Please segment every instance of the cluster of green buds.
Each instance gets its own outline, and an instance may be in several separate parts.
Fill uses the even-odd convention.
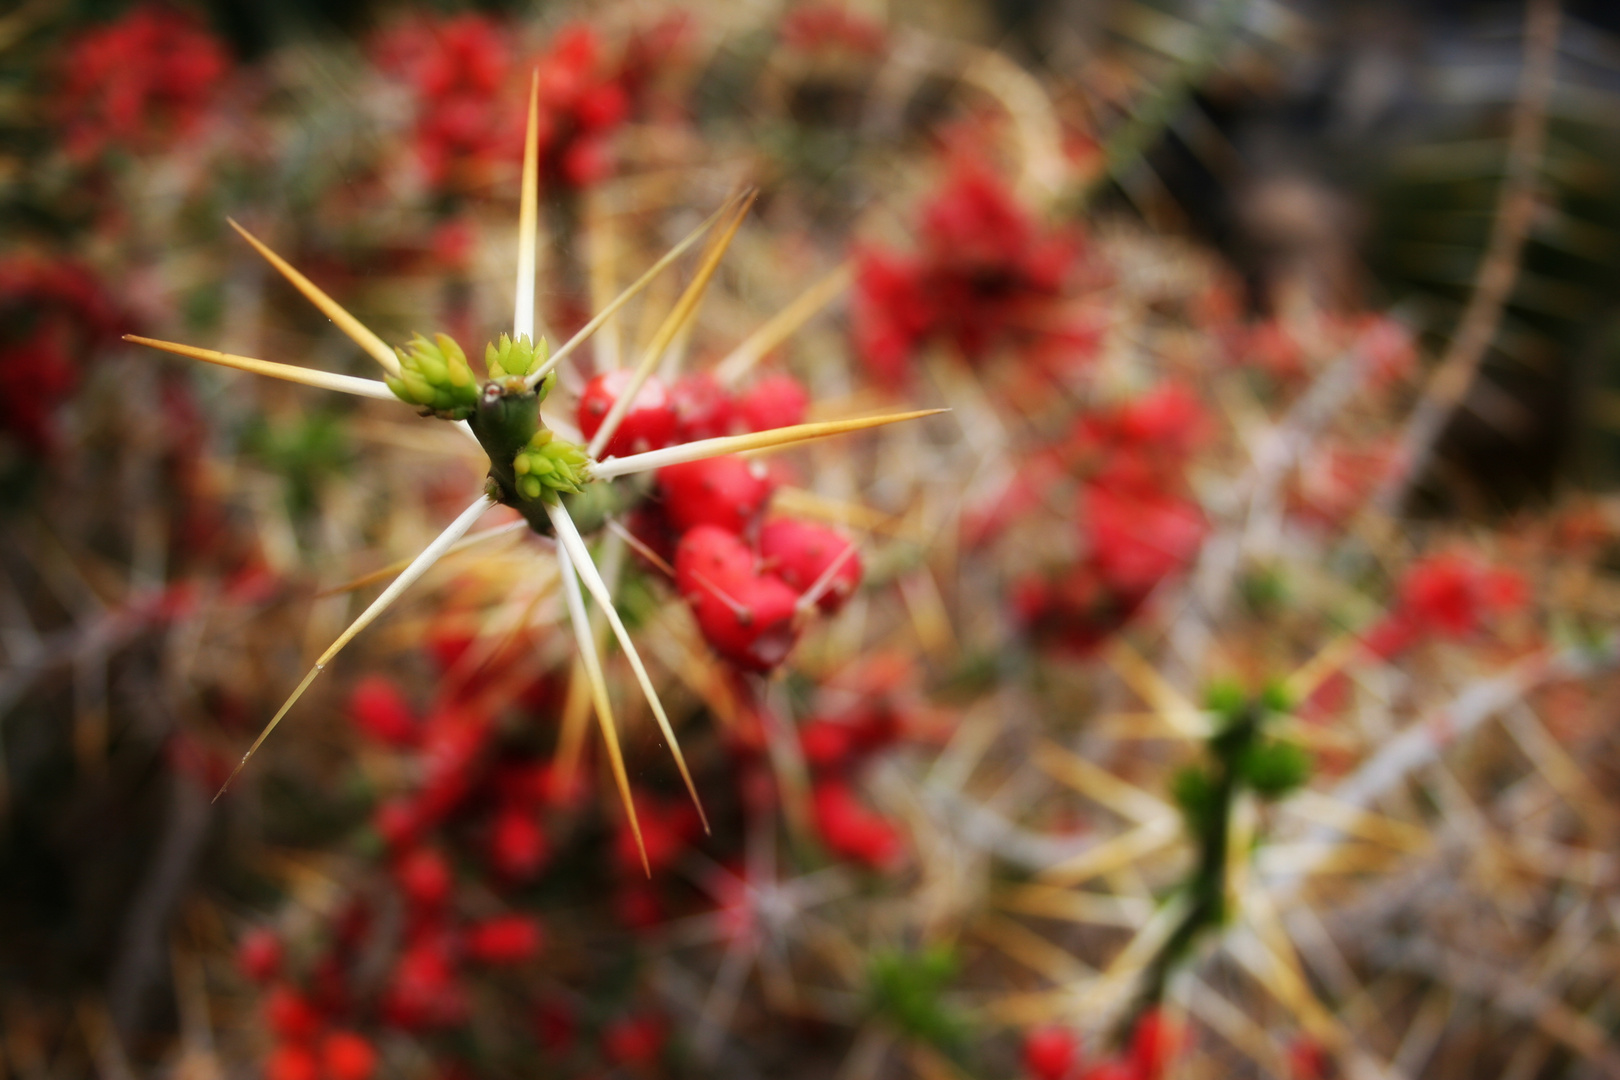
[[[461,347],[447,335],[437,334],[432,342],[417,333],[405,348],[395,348],[401,367],[399,376],[386,376],[385,382],[398,398],[443,419],[464,420],[475,411],[479,396],[479,381],[473,372]]]
[[[537,348],[525,334],[515,341],[503,333],[496,343],[486,344],[485,362],[490,380],[528,376],[545,363],[549,354],[549,348],[543,339]],[[554,372],[539,385],[538,394],[542,400],[546,397],[555,378]]]
[[[516,456],[513,463],[516,489],[521,497],[529,500],[540,499],[552,504],[562,494],[577,494],[583,491],[587,478],[587,456],[584,448],[567,440],[556,438],[552,429],[542,428],[533,434],[528,443]]]
[[[955,951],[947,945],[936,944],[919,951],[887,951],[874,954],[868,966],[867,1007],[897,1033],[930,1045],[959,1062],[972,1044],[966,1019],[948,1006],[943,997],[949,983],[959,971],[960,965]]]
[[[1206,702],[1215,719],[1216,729],[1210,741],[1217,770],[1229,773],[1234,781],[1248,787],[1264,800],[1275,800],[1303,784],[1309,778],[1311,761],[1306,751],[1296,744],[1272,737],[1265,730],[1265,720],[1288,713],[1293,706],[1286,691],[1276,683],[1267,685],[1255,696],[1236,683],[1220,682],[1207,690]],[[1177,790],[1215,787],[1212,773],[1195,766],[1178,777]],[[1184,810],[1198,799],[1182,799]],[[1193,780],[1194,770],[1201,776]]]
[[[1269,734],[1267,726],[1293,708],[1287,691],[1272,683],[1255,695],[1237,683],[1221,682],[1210,687],[1205,701],[1214,721],[1204,761],[1181,768],[1173,780],[1172,792],[1196,852],[1196,861],[1180,893],[1187,902],[1185,912],[1145,971],[1141,1009],[1160,1001],[1171,967],[1188,954],[1201,934],[1226,922],[1229,848],[1236,804],[1245,791],[1267,802],[1279,798],[1308,781],[1311,761],[1302,747]]]

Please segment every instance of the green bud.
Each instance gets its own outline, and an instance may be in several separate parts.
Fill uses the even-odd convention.
[[[1300,786],[1309,778],[1311,765],[1308,753],[1302,748],[1292,743],[1273,740],[1250,748],[1238,762],[1238,771],[1243,780],[1263,798],[1275,799]]]
[[[526,335],[521,336],[514,342],[508,335],[502,334],[497,342],[486,345],[485,362],[491,379],[528,376],[544,363],[549,355],[549,347],[543,339],[537,348]]]
[[[459,345],[447,335],[439,334],[431,342],[418,333],[406,347],[395,349],[401,365],[400,377],[385,380],[394,394],[408,403],[426,409],[443,419],[465,420],[475,410],[479,392],[477,382]]]
[[[1205,695],[1206,707],[1210,710],[1229,720],[1235,718],[1248,704],[1248,694],[1242,686],[1235,681],[1227,679],[1214,682],[1208,688]]]
[[[526,499],[544,498],[548,503],[555,501],[559,494],[581,492],[588,477],[587,471],[588,459],[583,447],[555,437],[555,432],[542,428],[516,456],[513,462],[514,473],[521,478],[517,486],[519,494]]]
[[[1294,707],[1293,697],[1283,682],[1272,681],[1267,683],[1261,691],[1259,701],[1264,708],[1275,713],[1290,713]]]

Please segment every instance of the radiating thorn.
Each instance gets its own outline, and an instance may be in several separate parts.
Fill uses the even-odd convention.
[[[345,583],[315,593],[314,598],[319,599],[356,590],[398,573],[407,568],[412,560],[402,559]],[[495,539],[513,534],[529,527],[522,518],[507,524],[465,537],[444,552],[446,557]]]
[[[566,357],[593,334],[621,308],[638,294],[728,212],[736,204],[738,196],[728,200],[713,214],[679,242],[608,305],[599,312],[567,342],[551,355],[549,359],[526,378],[526,385],[531,388],[536,385]]]
[[[388,373],[397,377],[400,373],[400,364],[393,350],[378,336],[318,287],[255,237],[233,219],[227,218],[228,223],[284,276],[287,280],[360,347],[375,358]]]
[[[605,517],[606,527],[625,542],[631,548],[672,580],[676,577],[674,567],[657,552],[634,534],[612,515]]]
[[[714,376],[722,385],[735,386],[758,361],[793,335],[811,318],[847,288],[853,279],[853,264],[845,262],[816,282],[731,351],[714,369]]]
[[[532,73],[522,171],[518,233],[518,260],[514,314],[514,338],[526,336],[533,342],[535,338],[535,311],[538,209],[538,131],[539,109],[538,95],[539,71],[537,67]]]
[[[495,503],[486,495],[482,495],[410,563],[410,564],[337,639],[317,660],[312,668],[257,737],[215,796],[215,802],[225,792],[252,756],[325,667],[349,642],[376,619],[433,566]]]
[[[560,548],[567,550],[583,583],[607,618],[628,660],[660,728],[669,744],[680,773],[698,812],[706,833],[710,831],[709,824],[672,726],[631,637],[613,605],[611,594],[597,572],[582,538],[561,502],[547,507],[547,512],[555,528]]]
[[[646,874],[650,878],[650,862],[647,855],[614,722],[604,674],[596,641],[586,614],[573,559],[566,545],[558,545],[557,555],[570,619],[598,718],[614,776]]]
[[[604,480],[672,465],[730,454],[769,449],[935,415],[948,411],[944,409],[929,409],[879,416],[809,423],[739,435],[711,438],[595,463],[590,466],[592,478]]]
[[[747,194],[726,227],[711,243],[693,278],[649,343],[631,380],[620,393],[591,440],[588,451],[591,457],[597,457],[609,442],[644,384],[656,368],[674,338],[694,315],[708,285],[758,194],[757,189]]]
[[[585,192],[584,246],[587,253],[588,277],[592,310],[606,309],[614,298],[619,250],[616,220],[608,205],[609,196],[599,187],[592,187]],[[595,369],[600,372],[616,369],[621,366],[620,327],[610,318],[602,324],[594,351]]]
[[[123,340],[209,363],[323,389],[376,399],[397,402],[401,401],[384,382],[263,360],[125,333]]]

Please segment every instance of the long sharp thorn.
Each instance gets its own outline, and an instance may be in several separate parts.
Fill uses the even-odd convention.
[[[570,621],[574,632],[617,787],[643,863],[645,873],[650,878],[650,863],[646,852],[615,726],[605,678],[595,638],[585,611],[580,585],[572,559],[566,546],[559,545],[557,553]]]
[[[591,466],[591,475],[597,479],[608,479],[677,464],[731,454],[780,447],[939,414],[949,410],[929,409],[880,416],[808,423],[741,435],[710,438],[596,463]]]
[[[233,219],[227,218],[229,224],[298,290],[360,347],[374,358],[388,373],[397,377],[400,373],[399,361],[391,348],[378,336],[318,287],[250,233]]]
[[[323,389],[381,400],[401,401],[383,382],[258,359],[130,334],[125,334],[123,340],[209,363]]]
[[[847,288],[853,279],[853,265],[846,262],[827,274],[765,323],[741,343],[714,368],[714,377],[723,385],[733,386],[762,358],[792,335],[812,317]]]
[[[589,444],[588,452],[593,458],[598,456],[611,439],[643,385],[656,368],[670,344],[695,313],[708,285],[758,194],[757,190],[751,190],[724,229],[710,245],[695,275],[649,343],[631,380],[618,396]]]
[[[719,209],[679,242],[597,314],[568,341],[552,354],[546,362],[526,379],[526,385],[532,388],[566,357],[593,334],[622,307],[637,295],[730,210],[737,200],[733,198],[727,200]]]
[[[407,568],[412,560],[404,559],[361,576],[346,583],[323,590],[315,594],[316,599],[356,590],[398,573]],[[445,557],[498,538],[510,535],[528,527],[526,521],[520,519],[504,525],[465,537],[444,552]]]
[[[518,260],[514,317],[514,337],[527,336],[534,341],[538,198],[538,94],[539,72],[537,68],[532,72],[521,184],[518,248]]]
[[[590,559],[588,549],[564,507],[560,503],[546,507],[555,528],[560,548],[567,550],[583,583],[607,618],[628,660],[661,730],[669,744],[680,773],[703,823],[706,832],[710,832],[708,821],[675,734],[632,639],[613,605],[612,597]]]
[[[472,504],[425,549],[411,563],[339,637],[319,658],[294,691],[260,733],[215,796],[216,801],[228,788],[252,756],[325,667],[350,641],[378,617],[433,566],[476,522],[494,503],[486,494]]]

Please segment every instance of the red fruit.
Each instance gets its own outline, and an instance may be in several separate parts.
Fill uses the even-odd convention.
[[[404,695],[393,681],[381,675],[372,675],[364,678],[356,685],[350,696],[348,711],[350,718],[362,732],[379,741],[396,746],[412,746],[418,738],[419,726]]]
[[[389,848],[398,848],[415,842],[421,834],[422,822],[414,802],[408,799],[396,798],[383,803],[378,807],[373,817],[373,825]]]
[[[443,949],[436,941],[426,940],[409,946],[396,965],[384,994],[382,1006],[384,1015],[391,1024],[411,1030],[448,1027],[463,1022],[467,1011],[466,995]]]
[[[321,1045],[321,1061],[326,1080],[368,1080],[374,1074],[378,1055],[372,1044],[360,1035],[346,1031],[337,1031],[327,1036]]]
[[[716,525],[698,525],[685,534],[676,550],[674,562],[676,588],[684,596],[701,590],[709,584],[736,578],[755,577],[757,561],[753,550],[734,533]]]
[[[475,766],[494,730],[489,718],[481,714],[445,707],[430,716],[424,726],[421,755],[424,777],[418,800],[419,817],[425,826],[436,823],[454,809],[468,793],[475,779]]]
[[[648,931],[662,923],[667,916],[656,894],[644,884],[627,884],[617,891],[614,898],[614,913],[619,922],[632,931]]]
[[[1185,1032],[1180,1025],[1164,1016],[1161,1010],[1153,1008],[1143,1013],[1133,1030],[1129,1055],[1132,1065],[1148,1080],[1155,1080],[1162,1072],[1166,1064],[1180,1052],[1185,1041]]]
[[[693,568],[688,570],[690,590],[683,593],[706,640],[717,652],[740,667],[763,672],[774,669],[786,658],[796,641],[798,631],[794,624],[798,595],[774,576],[736,573],[716,578]]]
[[[1083,529],[1090,546],[1092,560],[1105,581],[1124,596],[1145,596],[1163,579],[1189,565],[1197,553],[1205,533],[1205,520],[1196,503],[1164,493],[1131,492],[1093,483],[1087,488]]]
[[[671,387],[671,400],[677,416],[679,436],[682,442],[721,436],[731,434],[735,411],[735,406],[730,392],[708,373],[696,373],[684,376]]]
[[[842,857],[863,863],[875,869],[890,869],[901,856],[901,842],[898,833],[889,823],[860,804],[846,785],[837,781],[824,781],[814,786],[813,807],[816,824],[824,842],[832,852]]]
[[[244,976],[255,983],[265,983],[276,977],[281,969],[283,954],[281,941],[273,931],[262,927],[251,930],[243,936],[237,950],[237,963]]]
[[[844,762],[851,753],[851,731],[847,724],[820,719],[816,719],[804,724],[800,731],[801,746],[807,762],[814,767],[825,769],[836,767]]]
[[[588,187],[606,178],[613,172],[613,158],[604,140],[596,137],[581,137],[574,140],[563,153],[561,161],[561,176],[570,186],[578,188]],[[609,452],[616,441],[616,439],[609,443]],[[647,446],[651,450],[657,446]]]
[[[282,984],[273,988],[265,1000],[265,1014],[268,1027],[277,1038],[288,1041],[303,1041],[312,1038],[318,1031],[321,1025],[320,1015],[306,997],[289,986]]]
[[[673,441],[677,428],[677,415],[665,386],[655,377],[649,377],[642,386],[613,436],[604,448],[602,457],[621,456],[667,446]],[[588,439],[594,437],[607,415],[635,375],[630,369],[617,369],[597,376],[588,383],[577,405],[576,418],[582,434]]]
[[[763,527],[760,537],[760,551],[764,567],[802,595],[814,587],[831,567],[831,578],[817,600],[818,607],[829,615],[836,612],[858,587],[862,576],[861,562],[852,542],[834,529],[807,521],[785,518],[770,521]]]
[[[303,1045],[285,1044],[276,1047],[266,1059],[264,1070],[265,1080],[320,1080],[320,1066],[315,1053]]]
[[[447,862],[437,850],[420,846],[406,853],[395,866],[395,876],[401,890],[412,904],[422,908],[439,908],[448,901],[453,885],[453,874]]]
[[[539,871],[549,852],[547,841],[533,813],[520,806],[508,805],[497,812],[492,825],[490,840],[490,860],[497,872],[510,880],[525,881],[532,879]]]
[[[686,850],[699,831],[701,823],[693,808],[685,803],[669,803],[637,795],[635,799],[643,844],[646,851],[648,867],[655,873],[672,866]],[[640,850],[627,820],[621,822],[615,837],[614,853],[621,869],[639,879],[643,872]]]
[[[1287,1055],[1291,1080],[1323,1080],[1327,1076],[1329,1063],[1327,1055],[1322,1046],[1310,1039],[1302,1037],[1294,1041],[1288,1048]]]
[[[574,1008],[565,1000],[550,998],[539,1005],[534,1016],[537,1036],[542,1047],[554,1053],[565,1053],[573,1047],[577,1036],[578,1023]]]
[[[737,398],[736,413],[745,431],[760,431],[795,425],[804,422],[810,399],[808,392],[799,381],[784,373],[776,373],[763,376]]]
[[[763,464],[732,455],[664,467],[656,473],[664,496],[664,508],[669,521],[679,531],[684,532],[704,524],[716,525],[734,533],[742,533],[757,521],[775,488]]]
[[[1063,1080],[1074,1071],[1080,1051],[1080,1040],[1071,1030],[1061,1027],[1051,1026],[1032,1030],[1026,1034],[1023,1047],[1023,1060],[1026,1071],[1037,1080]]]
[[[480,962],[490,964],[514,964],[532,959],[539,951],[544,937],[537,919],[521,915],[507,915],[489,919],[473,925],[465,931],[464,946],[469,957]]]
[[[666,1040],[666,1029],[661,1019],[655,1016],[625,1017],[607,1026],[602,1035],[603,1056],[613,1065],[650,1065],[662,1054]]]

